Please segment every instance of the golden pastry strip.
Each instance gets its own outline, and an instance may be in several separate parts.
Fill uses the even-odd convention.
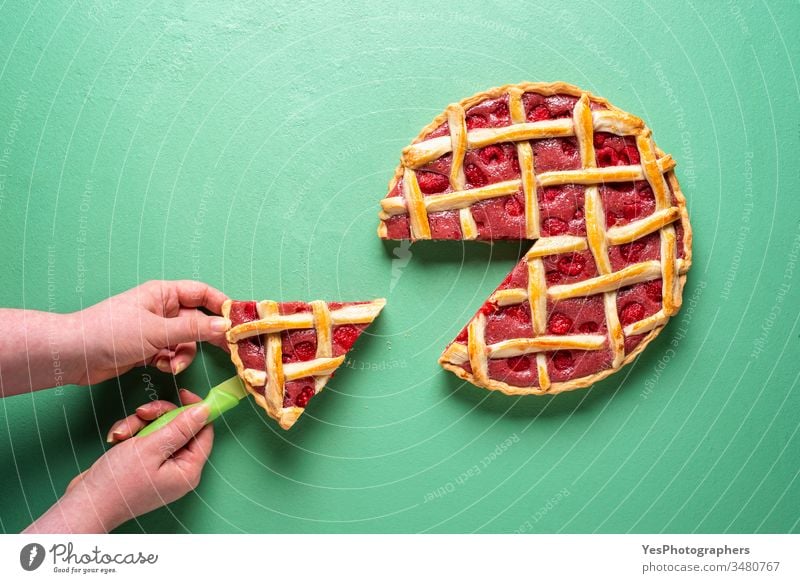
[[[250,337],[266,334],[278,333],[283,331],[315,328],[314,312],[308,312],[286,315],[281,315],[266,308],[276,302],[259,302],[258,307],[260,319],[242,324],[233,328],[227,332],[227,341],[234,342]],[[330,326],[349,324],[367,324],[373,321],[385,304],[385,300],[375,300],[368,303],[348,306],[332,311],[326,311],[330,320]]]
[[[571,137],[575,135],[575,128],[571,119],[561,119],[532,122],[525,122],[524,112],[517,120],[512,119],[512,125],[496,128],[484,128],[474,129],[468,132],[466,142],[468,148],[473,149],[502,142],[512,142],[561,137]],[[403,150],[401,159],[404,166],[415,169],[435,160],[454,150],[449,138],[445,136],[426,140],[410,145]],[[590,112],[594,131],[608,132],[618,135],[635,135],[644,128],[641,120],[626,113],[604,110]]]

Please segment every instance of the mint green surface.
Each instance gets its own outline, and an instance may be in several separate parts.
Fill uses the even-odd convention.
[[[593,2],[577,5],[475,2],[453,17],[454,4],[409,1],[398,3],[274,2],[4,2],[0,7],[0,228],[4,260],[0,305],[46,310],[73,311],[152,278],[198,278],[238,298],[357,300],[386,296],[389,304],[327,388],[290,432],[281,431],[249,398],[215,422],[216,444],[197,492],[120,528],[122,532],[780,532],[800,530],[799,340],[800,270],[800,195],[797,62],[800,10],[795,2]],[[549,398],[511,398],[474,388],[437,367],[437,355],[516,262],[524,244],[382,244],[375,236],[377,206],[404,146],[449,102],[507,82],[561,79],[585,87],[648,121],[661,148],[674,156],[694,227],[694,260],[682,311],[633,366],[587,390]],[[196,363],[176,380],[153,369],[132,371],[118,382],[0,399],[0,531],[18,532],[62,494],[69,480],[103,453],[109,425],[157,395],[175,401],[177,385],[204,392],[233,373],[227,354],[205,346]]]
[[[146,436],[160,429],[172,421],[188,408],[195,407],[202,404],[206,405],[208,409],[207,424],[213,422],[222,414],[239,404],[240,400],[248,395],[238,376],[234,376],[209,390],[202,402],[195,403],[171,410],[159,417],[140,430],[136,435],[140,437]]]

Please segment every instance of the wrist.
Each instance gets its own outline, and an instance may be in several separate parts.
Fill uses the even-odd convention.
[[[50,533],[89,534],[108,533],[123,523],[125,519],[114,512],[107,502],[92,496],[84,485],[78,484],[67,492],[39,518],[23,532],[46,534]]]
[[[91,364],[89,360],[93,351],[84,329],[84,323],[80,312],[63,314],[52,314],[48,336],[52,370],[53,382],[52,386],[57,387],[69,384],[85,384],[86,371],[90,369]]]

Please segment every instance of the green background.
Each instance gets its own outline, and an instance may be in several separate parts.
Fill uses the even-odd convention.
[[[121,527],[122,532],[797,532],[800,503],[798,413],[800,193],[797,61],[800,10],[795,2],[593,2],[561,8],[552,3],[474,2],[458,13],[454,3],[282,2],[98,2],[0,4],[0,225],[4,271],[0,305],[72,312],[151,278],[198,278],[240,298],[348,300],[385,296],[389,305],[342,370],[292,431],[282,432],[250,400],[217,422],[215,448],[197,493]],[[661,148],[675,155],[694,230],[694,259],[682,311],[634,365],[590,389],[550,398],[511,398],[467,386],[435,364],[437,355],[516,262],[519,244],[382,244],[375,236],[376,212],[402,147],[448,103],[492,86],[522,80],[564,80],[588,89],[648,121]],[[165,398],[176,399],[176,381],[156,371],[136,370],[114,383],[0,399],[0,530],[18,532],[60,496],[69,480],[103,453],[110,424],[149,399],[153,387]],[[209,347],[177,382],[202,392],[233,373],[226,354]]]

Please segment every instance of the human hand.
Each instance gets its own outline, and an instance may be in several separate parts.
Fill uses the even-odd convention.
[[[224,318],[206,315],[198,308],[204,308],[215,314],[219,314],[226,297],[222,292],[203,283],[189,280],[177,281],[164,281],[154,280],[109,298],[84,310],[65,316],[71,320],[67,324],[82,332],[85,361],[69,363],[72,369],[70,376],[76,384],[92,384],[118,376],[137,366],[153,364],[163,372],[179,373],[191,363],[197,352],[197,341],[207,341],[228,350],[224,335],[229,323]]]
[[[108,451],[89,468],[70,482],[64,495],[52,508],[29,527],[25,532],[54,533],[109,532],[124,522],[179,499],[198,485],[200,477],[213,445],[213,425],[204,425],[208,415],[208,408],[204,404],[186,410],[164,427],[145,437],[129,438],[149,422],[168,411],[175,408],[174,404],[164,401],[153,401],[138,408],[135,414],[116,422],[109,432],[109,442],[123,442]],[[179,393],[183,405],[201,402],[201,398],[182,388]]]

